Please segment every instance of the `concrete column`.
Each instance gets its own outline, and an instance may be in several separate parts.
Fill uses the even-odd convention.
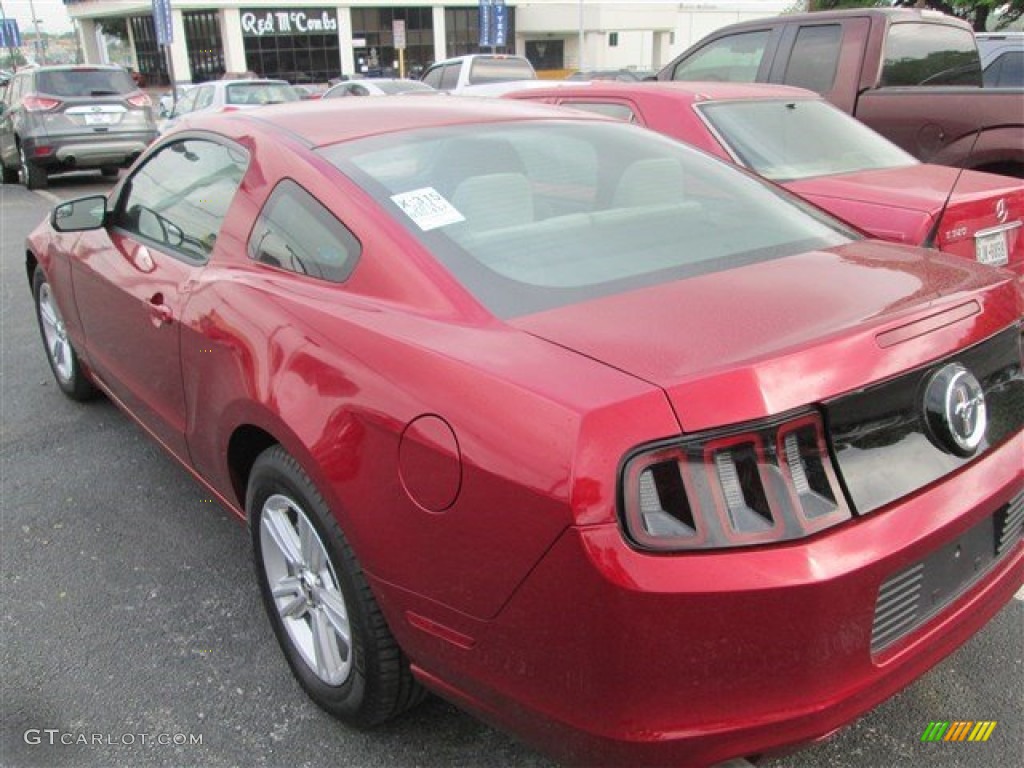
[[[648,68],[656,71],[660,70],[663,65],[663,52],[667,47],[669,33],[655,31],[653,35],[651,60]]]
[[[353,47],[353,32],[350,6],[338,6],[337,11],[339,26],[339,45],[341,74],[351,77],[356,71],[356,66]]]
[[[177,9],[172,9],[173,41],[171,48],[171,57],[173,69],[173,77],[176,82],[191,82],[192,75],[188,57],[184,25],[182,12]]]
[[[90,19],[79,19],[77,22],[77,29],[78,37],[84,60],[83,63],[90,64],[96,64],[101,63],[99,45],[97,35],[97,26],[95,21]]]
[[[102,23],[94,25],[94,31],[93,38],[98,51],[97,56],[96,63],[105,65],[110,63],[108,50],[102,29]]]
[[[130,67],[133,69],[138,70],[138,58],[135,43],[133,29],[130,18],[126,18],[127,43],[130,56]]]
[[[434,61],[439,61],[447,58],[445,9],[443,5],[440,6],[433,6],[432,11],[433,32],[434,44]]]
[[[225,62],[225,71],[230,72],[243,72],[249,69],[246,59],[241,23],[240,10],[236,8],[223,8],[220,12],[220,30]]]

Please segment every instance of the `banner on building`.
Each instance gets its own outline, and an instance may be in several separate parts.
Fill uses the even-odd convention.
[[[171,0],[153,0],[152,7],[152,12],[157,42],[160,46],[170,46],[173,42],[173,23],[171,9]]]
[[[22,40],[16,19],[5,18],[0,20],[0,47],[7,48],[19,48],[22,44]]]
[[[479,47],[490,47],[494,45],[493,38],[493,20],[494,0],[480,0],[479,5]]]
[[[507,7],[504,0],[494,0],[493,19],[494,32],[492,36],[493,41],[492,45],[496,47],[503,47],[507,45],[507,19],[508,21]]]

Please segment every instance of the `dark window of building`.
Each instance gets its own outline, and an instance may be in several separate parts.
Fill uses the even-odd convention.
[[[165,58],[157,42],[154,23],[152,16],[131,17],[128,21],[131,27],[139,73],[143,75],[148,86],[165,85],[169,83]]]
[[[225,72],[225,62],[217,11],[197,11],[182,13],[185,32],[185,38],[193,83],[219,79]]]
[[[445,8],[447,47],[447,57],[451,57],[477,53],[491,53],[491,47],[480,48],[479,43],[479,17],[478,6],[467,8]],[[507,25],[506,46],[497,46],[494,50],[501,53],[515,53],[515,7],[508,6],[506,10],[507,16]]]
[[[611,32],[608,36],[608,41],[609,47],[617,47],[619,41],[618,32]]]
[[[798,32],[784,77],[784,83],[822,93],[828,92],[833,87],[841,46],[842,32],[840,24],[801,27]]]
[[[546,70],[558,70],[564,68],[564,40],[540,40],[538,41],[526,41],[525,52],[526,57],[537,71]]]
[[[302,24],[294,23],[294,18],[286,14],[290,20],[286,28],[282,28],[278,11],[265,9],[241,10],[246,67],[262,77],[283,79],[293,83],[324,83],[343,74],[341,67],[337,14],[336,10],[321,8],[302,8],[289,10],[289,14],[302,14]]]
[[[394,46],[393,31],[393,21],[398,20],[404,21],[406,26],[405,75],[417,78],[434,59],[433,22],[431,7],[397,8],[351,8],[351,16],[354,58],[358,75],[399,77],[399,55]]]
[[[291,180],[284,180],[277,187],[268,200],[253,229],[248,248],[250,258],[269,265],[315,278],[342,283],[352,273],[361,250],[360,243],[350,231],[308,192]]]

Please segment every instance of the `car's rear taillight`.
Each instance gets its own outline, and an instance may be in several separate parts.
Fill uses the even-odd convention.
[[[30,112],[52,111],[61,105],[62,101],[58,99],[42,96],[35,94],[28,94],[23,98],[22,103],[25,109]]]
[[[152,102],[148,95],[142,92],[138,92],[127,97],[126,100],[130,105],[142,108],[152,106]]]
[[[817,413],[807,412],[785,420],[756,425],[746,429],[710,434],[641,448],[625,460],[620,483],[620,505],[627,536],[640,548],[663,551],[724,548],[771,543],[802,538],[851,518],[851,512],[840,487],[827,450],[821,419]]]

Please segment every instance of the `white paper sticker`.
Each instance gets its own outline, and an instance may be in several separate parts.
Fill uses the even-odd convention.
[[[391,196],[392,201],[397,205],[419,226],[422,231],[429,231],[444,226],[465,221],[464,216],[444,197],[432,187],[427,187]]]

